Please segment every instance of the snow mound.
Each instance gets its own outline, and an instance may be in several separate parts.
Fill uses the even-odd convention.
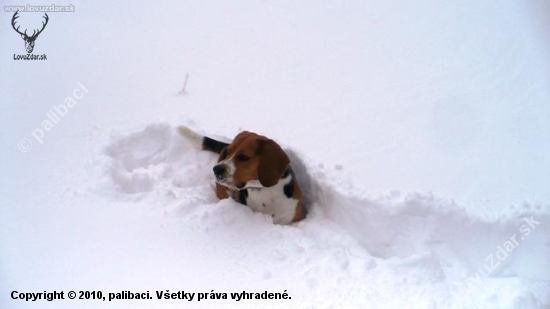
[[[395,191],[388,196],[373,198],[362,192],[347,181],[342,166],[326,167],[322,164],[315,164],[300,151],[287,150],[305,194],[309,213],[304,221],[288,226],[273,225],[270,218],[230,200],[219,201],[214,194],[214,179],[211,170],[217,158],[215,154],[198,150],[177,133],[176,126],[166,123],[154,123],[133,132],[120,133],[110,138],[105,148],[104,170],[109,180],[108,187],[117,199],[157,206],[156,211],[163,212],[167,225],[186,226],[231,246],[231,253],[225,252],[224,257],[246,264],[264,281],[279,277],[303,278],[287,289],[297,295],[293,299],[296,306],[314,303],[347,307],[379,306],[428,307],[540,308],[550,305],[550,265],[547,261],[550,254],[550,216],[531,204],[504,217],[488,219],[469,213],[451,201],[420,193],[405,194]],[[239,249],[251,256],[239,256]],[[239,272],[237,265],[233,275]],[[397,292],[401,297],[393,298]]]

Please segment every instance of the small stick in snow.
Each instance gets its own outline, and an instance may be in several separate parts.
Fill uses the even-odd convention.
[[[186,93],[186,88],[189,76],[189,73],[187,73],[186,76],[184,83],[183,88],[181,92],[181,93],[186,94],[187,92]]]

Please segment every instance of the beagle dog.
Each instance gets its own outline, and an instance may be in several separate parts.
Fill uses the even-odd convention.
[[[223,199],[231,197],[236,201],[249,207],[256,211],[272,215],[274,224],[288,224],[302,220],[306,214],[306,210],[303,204],[302,193],[294,172],[291,167],[289,157],[276,142],[263,136],[251,132],[245,131],[237,135],[231,143],[225,143],[199,134],[184,126],[179,126],[178,130],[180,134],[188,139],[201,149],[211,151],[219,154],[218,162],[213,168],[216,181],[216,194],[218,198]]]

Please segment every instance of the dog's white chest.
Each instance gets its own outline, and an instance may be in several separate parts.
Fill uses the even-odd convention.
[[[284,186],[291,182],[291,177],[289,177],[280,180],[274,187],[252,188],[248,189],[248,196],[246,202],[249,207],[256,211],[272,215],[274,224],[290,224],[295,216],[298,199],[288,198],[284,193]]]

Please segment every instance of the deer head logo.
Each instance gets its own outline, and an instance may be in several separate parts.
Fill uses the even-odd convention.
[[[18,11],[13,15],[11,23],[14,30],[21,35],[21,36],[25,42],[25,47],[27,51],[27,53],[31,54],[34,48],[35,42],[35,41],[40,33],[43,31],[47,24],[49,19],[48,15],[45,12],[45,22],[42,22],[43,25],[41,30],[33,30],[33,34],[31,36],[27,35],[27,31],[26,29],[23,33],[19,31],[19,27],[18,25],[16,29],[16,19],[20,17],[18,15]]]

